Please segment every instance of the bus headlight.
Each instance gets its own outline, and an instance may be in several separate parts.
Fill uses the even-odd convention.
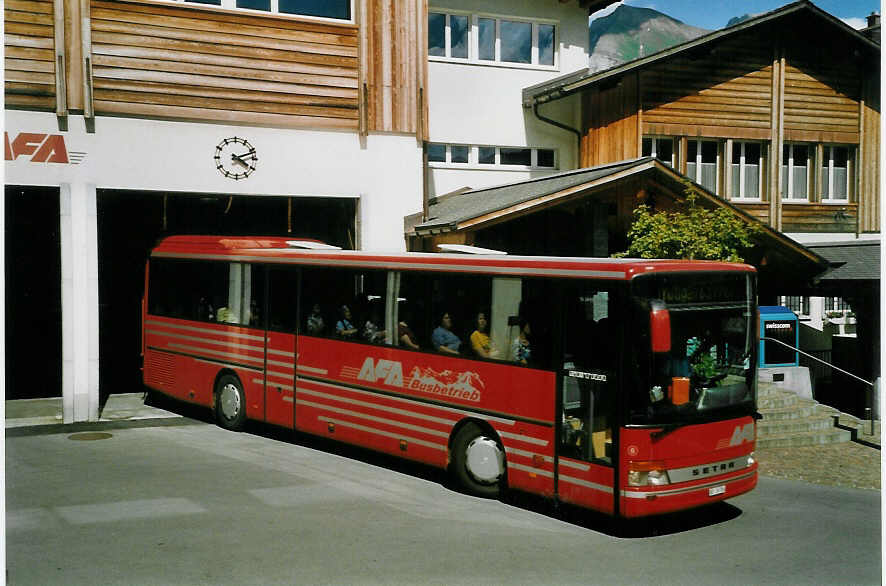
[[[667,471],[659,468],[653,468],[643,469],[647,467],[642,465],[636,468],[631,467],[628,471],[628,482],[629,486],[659,486],[666,485],[670,483],[669,477]]]
[[[750,467],[754,465],[755,461],[754,452],[753,452],[747,456],[747,467]]]

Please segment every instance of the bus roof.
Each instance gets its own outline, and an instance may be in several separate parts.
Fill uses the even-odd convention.
[[[472,272],[520,276],[543,276],[588,277],[626,280],[641,274],[694,271],[726,271],[755,272],[754,267],[744,264],[713,261],[691,261],[687,260],[529,256],[453,254],[449,253],[377,252],[296,248],[287,244],[294,237],[262,236],[172,236],[162,239],[151,252],[151,258],[171,258],[314,265],[341,267],[409,270],[413,269],[452,272]]]

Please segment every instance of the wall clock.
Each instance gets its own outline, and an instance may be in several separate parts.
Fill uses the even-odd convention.
[[[246,140],[237,136],[223,139],[216,147],[214,158],[216,168],[226,177],[236,180],[245,179],[256,169],[258,159],[255,148]]]

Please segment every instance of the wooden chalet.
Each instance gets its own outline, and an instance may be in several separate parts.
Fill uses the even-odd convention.
[[[880,45],[807,1],[803,0],[672,48],[602,72],[584,71],[524,90],[524,106],[545,112],[544,105],[571,96],[579,96],[581,127],[573,130],[580,136],[580,162],[585,168],[646,155],[654,156],[775,229],[789,234],[834,233],[859,234],[879,232],[880,198]]]

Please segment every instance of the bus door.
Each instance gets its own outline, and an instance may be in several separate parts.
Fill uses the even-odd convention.
[[[298,267],[270,267],[268,273],[268,325],[266,347],[265,420],[269,423],[293,428],[295,404],[294,400],[296,349],[296,335],[298,320]]]
[[[560,500],[609,513],[614,512],[614,461],[613,425],[615,420],[617,340],[610,309],[612,302],[610,291],[593,282],[569,283],[564,296],[563,343],[562,367],[559,371],[561,396],[558,402],[560,412],[556,415],[560,426],[557,454],[557,490]]]

